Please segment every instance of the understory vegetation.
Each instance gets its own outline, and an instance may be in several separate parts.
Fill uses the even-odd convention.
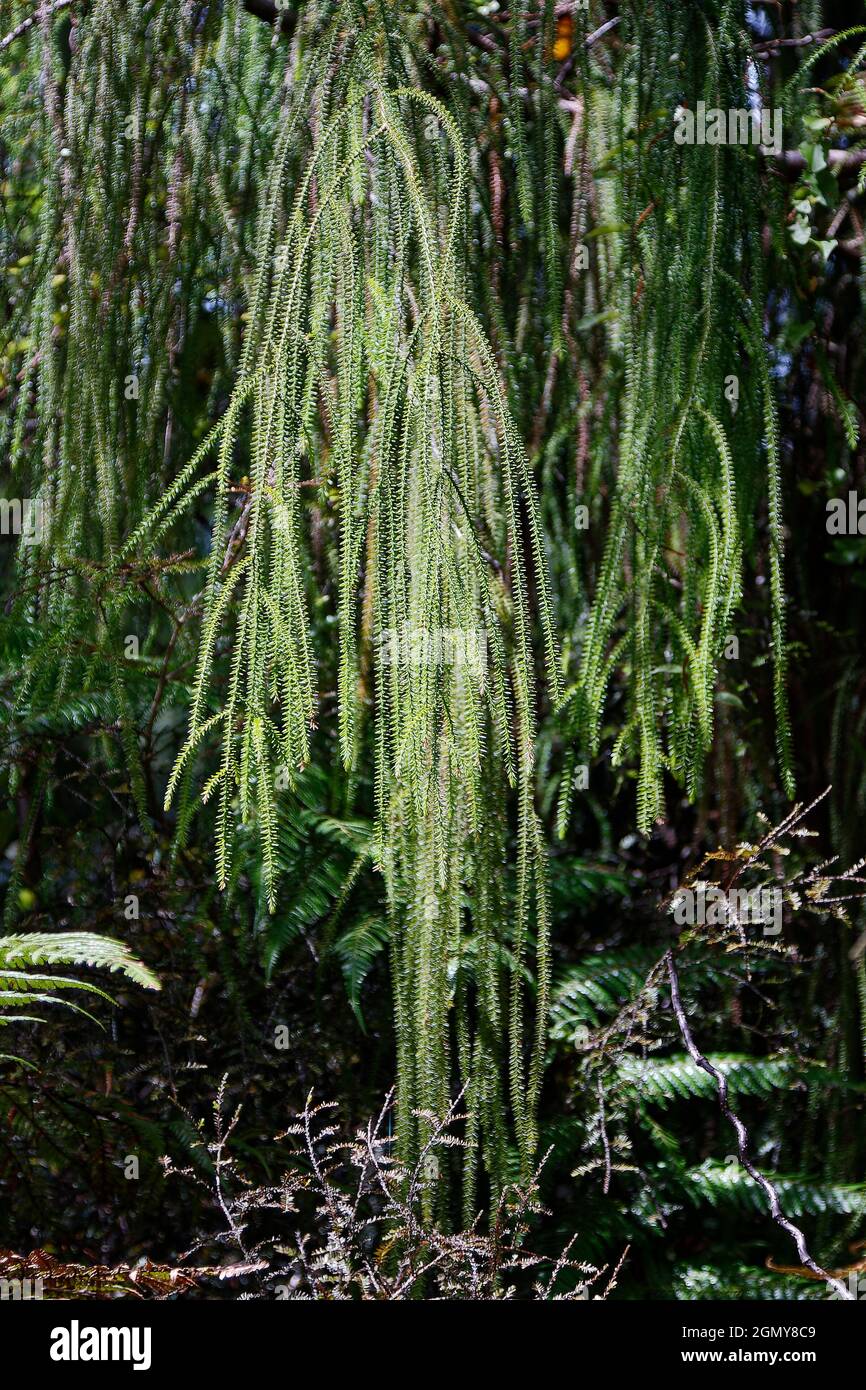
[[[866,1267],[866,747],[863,239],[866,210],[866,26],[835,0],[618,0],[378,4],[378,0],[0,0],[0,890],[0,1280],[43,1278],[47,1297],[402,1299],[796,1299],[853,1297]]]

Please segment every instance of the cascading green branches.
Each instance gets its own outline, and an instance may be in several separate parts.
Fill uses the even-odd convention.
[[[377,10],[342,4],[327,27],[311,9],[293,40],[305,74],[274,151],[259,227],[247,336],[232,399],[221,421],[127,545],[128,555],[212,483],[215,499],[197,671],[186,738],[167,791],[186,788],[194,755],[218,736],[220,755],[201,792],[216,799],[216,858],[220,883],[229,881],[235,817],[257,822],[269,902],[277,902],[274,838],[277,798],[308,760],[320,698],[310,610],[325,603],[335,629],[339,747],[350,775],[372,754],[379,862],[391,915],[400,1139],[406,1154],[418,1154],[459,1084],[469,1116],[463,1197],[471,1220],[479,1154],[495,1184],[504,1182],[508,1160],[506,1076],[519,1161],[526,1171],[534,1154],[545,1028],[549,950],[544,850],[532,798],[536,698],[529,583],[536,594],[548,678],[556,691],[556,658],[544,554],[528,466],[488,342],[464,295],[468,161],[461,131],[444,106],[414,79],[407,36]],[[530,938],[535,942],[537,997],[533,1037],[525,1038]],[[509,855],[509,787],[518,806],[512,904],[503,873]],[[308,522],[328,535],[328,574],[321,592]],[[199,463],[214,449],[216,472],[199,479]]]
[[[627,7],[619,34],[626,47],[621,78],[608,99],[609,123],[605,171],[615,181],[618,253],[606,286],[622,365],[620,430],[616,475],[604,550],[594,585],[594,601],[581,638],[581,667],[569,699],[567,720],[580,753],[591,756],[599,750],[608,683],[618,667],[626,671],[626,700],[613,750],[613,763],[637,764],[637,825],[646,834],[664,811],[663,775],[667,771],[695,798],[701,789],[704,763],[713,746],[715,690],[743,587],[743,550],[757,550],[762,509],[766,511],[770,609],[768,651],[772,654],[780,775],[786,793],[793,794],[787,708],[780,476],[772,383],[760,316],[764,304],[760,275],[763,186],[754,144],[675,141],[678,107],[749,111],[749,47],[731,3],[713,5]],[[571,791],[567,776],[560,805],[563,824]]]
[[[4,301],[0,366],[0,448],[9,461],[13,490],[35,500],[44,522],[40,544],[18,547],[14,621],[28,636],[14,703],[14,747],[17,752],[32,719],[61,720],[69,701],[83,692],[116,736],[104,740],[110,767],[125,772],[137,816],[145,826],[156,806],[151,783],[153,749],[142,744],[153,694],[147,661],[162,639],[164,617],[152,615],[142,631],[140,610],[157,588],[185,571],[177,556],[133,572],[118,569],[120,539],[142,515],[199,430],[188,362],[190,344],[208,343],[217,395],[221,376],[235,368],[238,348],[230,326],[211,330],[206,300],[192,288],[208,275],[218,302],[221,289],[244,279],[245,264],[229,209],[258,188],[257,126],[266,131],[275,103],[260,96],[258,114],[251,111],[245,90],[270,90],[261,80],[268,53],[267,34],[247,24],[241,39],[234,7],[211,7],[201,16],[190,2],[116,5],[94,0],[84,8],[12,5],[8,63],[17,76],[3,91],[14,98],[0,113],[7,212],[0,235],[4,261],[15,263],[16,276]],[[36,808],[49,784],[50,745],[43,744],[28,795]]]

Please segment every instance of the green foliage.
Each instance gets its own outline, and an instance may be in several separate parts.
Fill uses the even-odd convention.
[[[151,989],[161,988],[157,976],[134,957],[124,943],[91,933],[30,933],[0,937],[0,1027],[15,1023],[45,1022],[24,1010],[56,1002],[76,1013],[87,1013],[65,995],[65,991],[78,990],[110,1000],[110,996],[88,980],[38,971],[34,967],[49,965],[75,966],[86,965],[121,974],[138,985]]]
[[[484,815],[481,802],[515,785],[518,808],[516,904],[508,938],[514,961],[508,1014],[511,1102],[523,1165],[533,1158],[546,1003],[548,913],[541,836],[532,803],[534,681],[527,589],[531,564],[541,611],[549,681],[556,692],[555,649],[545,590],[545,563],[528,465],[490,347],[465,296],[467,151],[459,126],[441,103],[413,81],[411,50],[402,26],[372,10],[356,31],[357,6],[343,5],[322,34],[315,6],[297,29],[309,69],[273,154],[259,226],[249,328],[233,392],[222,419],[120,553],[131,556],[169,514],[199,496],[196,470],[210,448],[217,450],[214,514],[198,662],[186,739],[169,782],[166,805],[181,787],[181,824],[187,816],[190,759],[210,735],[220,735],[220,758],[201,795],[216,795],[216,861],[221,886],[230,878],[235,813],[257,825],[268,907],[277,905],[279,777],[291,785],[309,759],[316,703],[301,488],[337,489],[329,530],[333,551],[339,741],[345,772],[355,773],[366,706],[372,702],[377,867],[383,875],[390,913],[402,1131],[411,1153],[416,1109],[439,1114],[447,1104],[452,1057],[451,1005],[457,1004],[457,1064],[490,1151],[500,1144],[502,1018],[493,877],[506,850],[507,820]],[[523,964],[531,912],[535,916],[539,1001],[530,1062],[524,1056]],[[249,412],[249,479],[240,520],[228,511],[243,412]],[[451,988],[449,969],[470,929],[478,934],[471,991]],[[213,694],[218,643],[225,625],[231,629],[225,692]],[[312,142],[300,122],[311,98],[318,113]],[[283,202],[293,174],[297,182],[292,206]]]
[[[736,21],[736,4],[712,5],[712,19],[697,6],[626,6],[625,35],[633,40],[616,90],[593,98],[604,137],[594,136],[595,153],[613,187],[606,197],[608,255],[601,264],[610,326],[606,330],[621,403],[621,433],[603,552],[586,630],[578,635],[581,668],[569,700],[569,723],[582,758],[598,753],[608,688],[618,667],[626,671],[626,699],[612,753],[613,762],[637,763],[637,823],[646,834],[664,813],[663,774],[667,770],[694,797],[699,793],[704,762],[714,745],[715,699],[726,641],[732,635],[745,581],[743,553],[756,557],[762,536],[758,507],[766,505],[774,684],[781,779],[789,796],[794,790],[786,706],[782,522],[776,408],[768,364],[769,350],[754,306],[763,301],[761,227],[769,212],[755,154],[749,147],[674,144],[672,129],[678,105],[746,108],[746,36]],[[560,824],[563,829],[570,792],[568,777],[561,793]]]
[[[649,1289],[779,1292],[791,1279],[764,1269],[762,1196],[724,1155],[714,1087],[666,1026],[661,933],[646,907],[688,878],[703,849],[755,831],[755,805],[778,811],[797,783],[816,796],[832,777],[828,852],[856,865],[866,793],[860,537],[823,541],[822,503],[862,479],[862,178],[845,161],[862,153],[864,44],[859,26],[819,46],[760,47],[759,38],[822,26],[815,0],[789,19],[723,0],[602,7],[309,0],[297,5],[95,0],[58,9],[12,0],[4,8],[0,89],[0,453],[9,465],[4,491],[33,499],[45,524],[40,543],[4,547],[0,656],[4,1024],[52,1000],[70,1006],[65,1029],[20,1030],[28,1078],[3,1076],[11,1157],[36,1156],[12,1219],[26,1232],[70,1155],[108,1151],[103,1135],[137,1133],[151,1157],[176,1144],[202,1170],[212,1162],[190,1117],[216,1070],[233,1070],[254,1108],[237,1140],[264,1183],[280,1161],[271,1144],[284,1092],[341,1086],[358,1121],[397,1075],[396,1152],[408,1173],[459,1096],[466,1114],[420,1199],[424,1227],[465,1230],[518,1179],[528,1191],[547,1141],[554,1147],[552,1187],[601,1261],[635,1240]],[[761,1158],[830,1260],[860,1231],[866,1036],[866,967],[844,907],[824,936],[803,922],[774,954],[698,936],[689,943],[687,992],[708,1052],[756,1127]],[[119,1037],[80,1045],[74,998],[92,982],[38,967],[92,964],[153,988],[163,984],[158,1021],[133,1010]],[[783,105],[786,154],[779,159],[750,145],[678,145],[673,134],[678,107],[750,105]],[[83,1242],[115,1191],[104,1172],[68,1228]],[[113,939],[128,884],[140,883],[144,926]],[[71,1064],[61,1088],[40,1081],[51,1039]],[[711,1254],[686,1249],[685,1225],[700,1210]],[[818,871],[796,888],[808,907],[827,897]],[[272,1031],[285,1022],[293,1045],[273,1056]],[[141,1229],[163,1209],[149,1187]]]
[[[627,1087],[644,1103],[657,1105],[664,1110],[678,1101],[699,1097],[716,1099],[716,1090],[713,1078],[695,1066],[690,1057],[684,1056],[661,1059],[653,1057],[644,1059],[626,1058],[620,1063],[618,1083]],[[761,1058],[715,1054],[708,1054],[708,1059],[728,1080],[731,1096],[769,1097],[777,1088],[790,1087],[794,1082],[795,1072],[788,1058]]]

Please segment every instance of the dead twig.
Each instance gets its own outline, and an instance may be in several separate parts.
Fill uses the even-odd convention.
[[[694,1040],[681,998],[679,979],[672,950],[668,950],[665,959],[669,981],[672,1007],[686,1048],[695,1064],[712,1077],[716,1085],[721,1109],[736,1133],[739,1163],[766,1194],[773,1219],[794,1241],[801,1263],[817,1277],[823,1279],[839,1298],[853,1302],[853,1296],[838,1279],[821,1267],[812,1257],[807,1247],[804,1234],[783,1212],[777,1189],[754,1165],[748,1154],[748,1132],[742,1121],[731,1109],[728,1098],[728,1085],[726,1077],[701,1053]]]

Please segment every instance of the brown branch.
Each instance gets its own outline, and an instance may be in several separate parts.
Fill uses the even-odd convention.
[[[753,46],[753,52],[758,55],[767,56],[774,56],[777,50],[785,48],[791,48],[808,46],[814,43],[821,43],[834,36],[838,31],[831,28],[826,28],[803,36],[799,38],[777,38]]]
[[[721,1110],[733,1127],[737,1137],[739,1163],[766,1194],[773,1219],[794,1240],[801,1263],[834,1290],[839,1298],[853,1302],[853,1296],[845,1286],[820,1266],[809,1253],[803,1232],[786,1217],[782,1210],[777,1189],[755,1166],[748,1155],[748,1132],[744,1124],[732,1110],[729,1103],[727,1078],[702,1054],[695,1043],[681,999],[679,980],[672,950],[668,950],[665,959],[670,985],[672,1007],[685,1045],[694,1063],[713,1078],[716,1084]]]
[[[39,10],[35,9],[33,13],[24,20],[4,37],[0,41],[0,51],[5,50],[11,43],[30,29],[39,19]],[[50,7],[50,16],[70,6],[74,0],[56,0]]]
[[[616,16],[600,26],[583,40],[584,47],[588,49],[599,39],[615,27],[621,22],[621,16]]]

